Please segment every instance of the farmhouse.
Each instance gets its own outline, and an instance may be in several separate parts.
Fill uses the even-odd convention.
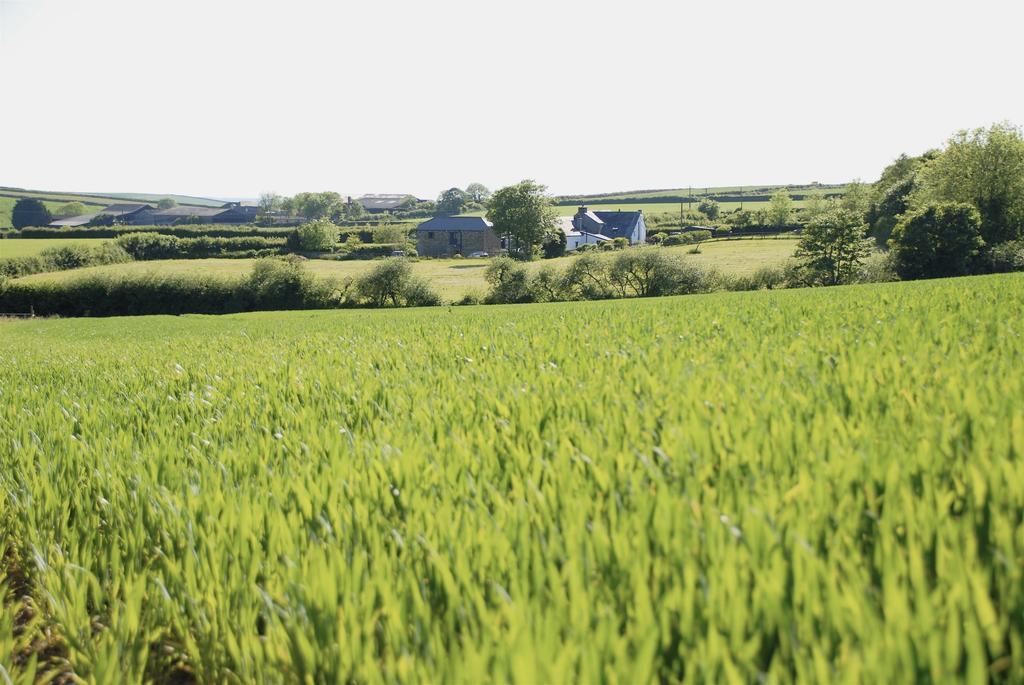
[[[607,239],[624,238],[628,239],[631,245],[645,244],[647,233],[642,211],[591,211],[585,206],[580,206],[571,220],[573,230],[580,233],[601,236]]]
[[[604,242],[611,242],[612,239],[600,234],[578,230],[574,227],[574,217],[558,217],[559,225],[566,238],[566,252],[572,252],[584,245],[597,245]]]
[[[503,242],[494,231],[492,224],[481,217],[437,216],[417,226],[417,251],[420,255],[436,257],[459,254],[465,256],[478,252],[485,252],[489,254],[495,254],[504,250]]]

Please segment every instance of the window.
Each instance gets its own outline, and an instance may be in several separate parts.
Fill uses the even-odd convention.
[[[461,236],[459,232],[455,231],[451,231],[448,233],[449,237],[449,246],[457,246],[460,244],[461,240],[460,241]]]
[[[433,239],[434,237],[434,233],[433,231],[429,231],[427,234],[427,238],[429,239]]]

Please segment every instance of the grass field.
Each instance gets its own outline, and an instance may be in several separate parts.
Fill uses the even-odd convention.
[[[713,241],[700,245],[701,254],[688,254],[693,246],[682,246],[663,248],[701,265],[718,268],[728,274],[737,275],[749,274],[762,266],[781,262],[791,256],[796,246],[796,239],[772,239]],[[84,274],[109,272],[136,273],[153,271],[175,273],[197,273],[230,276],[245,276],[251,271],[254,260],[244,259],[199,259],[195,260],[165,260],[137,262],[24,276],[24,280],[34,281],[76,278]],[[413,264],[413,273],[426,279],[446,301],[455,301],[468,294],[482,295],[488,288],[483,275],[489,261],[485,260],[463,259],[431,259],[418,261]],[[315,275],[326,277],[356,277],[368,271],[376,262],[371,260],[349,261],[309,260],[306,265]],[[572,256],[550,262],[558,266],[566,265]],[[547,262],[531,262],[529,267],[535,269]],[[19,240],[0,241],[0,254],[5,243]],[[44,239],[36,241],[23,241],[45,243],[54,241]]]
[[[9,580],[36,610],[0,612],[0,662],[15,679],[24,671],[29,642],[84,682],[609,682],[1022,682],[1024,670],[1024,274],[912,283],[572,304],[14,322],[0,323],[0,552]]]
[[[8,229],[12,227],[11,217],[13,208],[18,199],[15,198],[0,196],[0,230],[4,229]],[[44,205],[53,213],[67,203],[61,202],[44,201]]]
[[[29,239],[0,239],[0,259],[27,256],[34,256],[47,249],[72,245],[93,247],[110,241],[110,239],[80,238],[65,239],[61,238]]]
[[[689,187],[674,189],[620,192],[575,196],[564,196],[584,199],[591,202],[611,202],[620,201],[627,202],[632,199],[643,198],[647,199],[670,196],[681,197],[689,196],[693,197],[723,195],[769,195],[780,189],[785,189],[791,193],[803,195],[812,194],[829,194],[844,193],[846,185],[807,186],[795,185],[763,185],[761,186]]]

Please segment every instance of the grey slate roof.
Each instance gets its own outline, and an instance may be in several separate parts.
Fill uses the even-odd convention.
[[[604,224],[604,228],[599,232],[603,235],[613,238],[622,237],[629,238],[635,229],[641,217],[641,212],[637,211],[597,211],[592,213],[596,215]]]
[[[483,231],[487,229],[493,228],[493,225],[482,217],[462,216],[436,216],[418,225],[417,231],[431,230],[442,231]]]
[[[146,209],[155,209],[152,205],[140,203],[120,203],[107,206],[98,213],[117,217],[134,213]]]
[[[231,210],[231,208],[219,207],[176,206],[166,209],[158,209],[153,212],[153,217],[186,217],[190,216],[205,217],[213,217]]]

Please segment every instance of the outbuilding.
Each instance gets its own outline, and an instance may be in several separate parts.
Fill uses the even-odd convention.
[[[467,256],[476,253],[485,253],[492,255],[503,252],[505,248],[504,241],[494,232],[492,224],[481,217],[437,216],[417,226],[417,251],[420,256],[449,257],[457,254]]]

